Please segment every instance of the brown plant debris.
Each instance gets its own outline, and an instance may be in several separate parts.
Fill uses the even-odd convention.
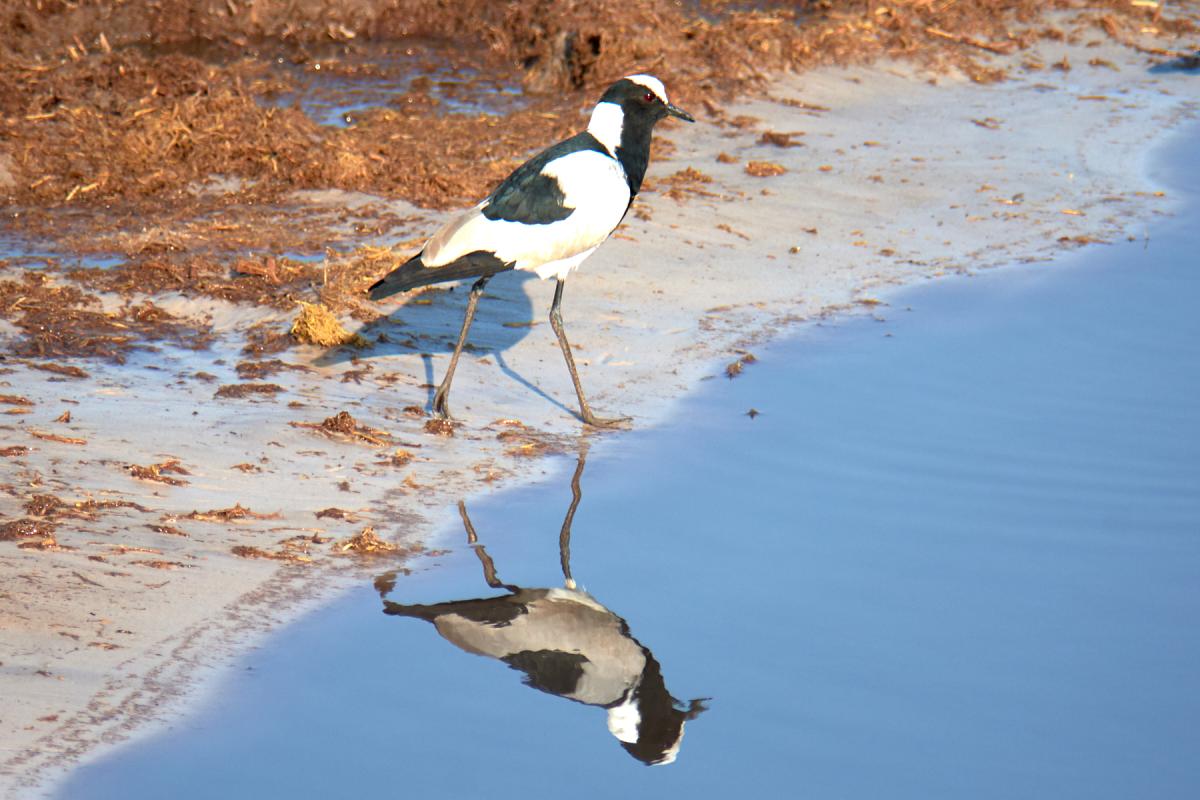
[[[27,270],[20,273],[18,279],[0,279],[0,319],[9,319],[22,333],[11,349],[13,355],[35,359],[80,357],[104,359],[123,364],[129,351],[146,347],[147,342],[164,341],[194,350],[208,346],[211,334],[207,325],[198,325],[181,320],[145,301],[137,303],[129,302],[115,310],[101,310],[99,297],[85,293],[78,286],[62,285],[58,276],[47,270]],[[107,272],[99,270],[79,270],[70,277],[84,284],[105,279],[94,274]],[[53,369],[61,374],[78,377],[66,369]],[[0,89],[0,107],[4,92]]]
[[[171,570],[183,568],[190,568],[192,565],[185,564],[181,562],[172,561],[160,559],[144,559],[126,562],[130,564],[143,566],[155,569],[166,570]]]
[[[27,446],[19,445],[14,445],[8,447],[0,448],[0,456],[5,457],[19,457],[27,454],[31,451]]]
[[[715,226],[717,229],[738,237],[746,241],[750,241],[752,237],[745,233],[734,228],[727,223],[720,223]]]
[[[324,519],[326,518],[352,521],[357,516],[352,512],[335,507],[331,507],[315,512],[316,519]]]
[[[749,161],[744,168],[745,173],[754,177],[771,177],[785,174],[788,170],[782,165],[774,162],[758,161]]]
[[[16,395],[0,394],[0,404],[16,405],[23,406],[32,406],[36,404],[31,400],[23,396]]]
[[[242,558],[253,558],[275,560],[293,563],[311,563],[313,559],[306,554],[285,548],[277,551],[269,551],[258,547],[243,545],[236,545],[231,548],[231,552],[235,555]]]
[[[155,548],[137,546],[121,544],[117,544],[110,547],[111,551],[117,555],[124,555],[130,553],[150,554],[155,555],[161,555],[162,551]]]
[[[360,349],[368,347],[369,343],[361,335],[351,333],[345,329],[331,311],[322,304],[312,304],[301,301],[299,314],[290,329],[290,334],[298,341],[323,347],[350,345]]]
[[[752,353],[744,353],[736,360],[727,365],[724,371],[727,378],[732,379],[740,375],[743,371],[745,366],[756,363],[757,359]]]
[[[67,365],[45,362],[27,362],[30,367],[43,371],[49,372],[71,378],[81,379],[89,377],[89,373],[78,367],[71,365]]]
[[[655,71],[690,107],[760,85],[771,72],[896,57],[975,76],[987,70],[977,59],[1026,47],[1044,34],[1035,27],[1038,15],[1066,7],[1089,13],[1119,42],[1140,34],[1177,35],[1192,28],[1185,12],[1177,19],[1122,0],[1100,0],[1083,9],[1067,0],[960,0],[952,3],[900,0],[886,4],[841,0],[821,4],[586,0],[568,3],[447,3],[442,0],[361,0],[327,3],[275,0],[198,4],[181,0],[130,0],[116,5],[2,0],[0,18],[8,20],[0,46],[8,90],[0,93],[0,141],[11,143],[10,179],[0,185],[0,199],[29,208],[83,204],[99,210],[116,199],[149,205],[155,197],[181,197],[216,174],[240,182],[246,195],[269,198],[293,189],[334,187],[408,198],[427,206],[445,207],[474,201],[479,187],[504,176],[537,130],[547,143],[579,124],[579,109],[608,81],[636,69]],[[349,127],[320,125],[296,105],[280,104],[281,94],[298,91],[312,76],[333,73],[348,79],[384,74],[396,52],[420,74],[433,74],[437,56],[525,90],[526,103],[498,115],[448,112],[444,100],[485,94],[488,82],[450,84],[420,78],[389,104],[356,112]],[[282,258],[265,253],[249,258],[242,254],[239,273],[266,286],[283,277]],[[132,236],[131,248],[168,256],[188,243],[183,235]],[[425,42],[444,39],[453,30],[453,45],[435,53]],[[265,57],[242,57],[259,49]]]
[[[803,142],[795,141],[792,137],[803,135],[803,132],[784,132],[769,131],[762,133],[758,141],[759,144],[770,145],[783,148],[804,146]]]
[[[169,473],[185,475],[190,475],[189,471],[182,467],[177,459],[170,459],[161,463],[144,466],[136,465],[128,465],[127,468],[131,475],[137,479],[162,483],[175,486],[182,486],[187,485],[187,481],[171,477],[163,473]]]
[[[251,360],[239,362],[235,368],[238,375],[242,380],[258,380],[283,371],[294,371],[309,372],[309,368],[302,365],[291,364],[277,359]]]
[[[66,503],[56,496],[47,494],[38,494],[32,496],[25,504],[25,512],[31,515],[41,517],[49,517],[60,516],[67,507]]]
[[[0,541],[9,541],[32,538],[53,539],[55,524],[44,519],[23,518],[0,524]]]
[[[55,495],[45,494],[35,494],[25,502],[25,510],[27,514],[50,519],[67,518],[93,520],[97,518],[96,511],[117,508],[131,508],[144,513],[149,512],[147,508],[131,501],[119,500],[99,500],[91,499],[73,502],[65,501]]]
[[[704,187],[713,182],[713,178],[709,175],[698,170],[693,167],[687,167],[655,182],[655,188],[662,192],[665,197],[681,202],[692,196],[717,197],[718,195]]]
[[[1018,48],[1018,43],[1012,40],[1006,41],[989,42],[969,35],[953,33],[931,26],[925,29],[926,33],[936,37],[947,39],[965,44],[997,54],[1010,54]]]
[[[288,423],[293,427],[302,428],[312,430],[331,437],[349,439],[356,442],[364,442],[373,446],[386,446],[392,443],[392,436],[385,431],[359,424],[352,415],[345,411],[341,411],[335,415],[324,420],[320,424],[294,421]]]
[[[453,421],[449,419],[438,417],[434,417],[427,420],[424,425],[424,431],[434,435],[451,437],[454,436],[455,425]]]
[[[29,434],[37,438],[44,440],[76,445],[87,445],[87,440],[75,437],[71,437],[29,429]]]
[[[494,423],[505,427],[497,435],[497,440],[507,445],[505,452],[509,456],[521,458],[530,458],[544,455],[567,453],[570,449],[570,441],[561,437],[534,429],[515,419],[504,419]]]
[[[271,397],[286,390],[281,386],[273,383],[258,383],[250,382],[248,383],[222,385],[214,394],[214,398],[229,398],[238,399],[250,396],[264,396]]]
[[[265,355],[277,354],[286,350],[294,344],[294,339],[288,331],[278,329],[270,323],[262,323],[251,328],[246,335],[247,344],[243,349],[244,354],[259,358]]]
[[[208,522],[230,522],[245,519],[268,520],[281,518],[281,514],[277,512],[269,514],[256,513],[236,503],[233,507],[225,509],[216,509],[203,512],[193,511],[184,518]]]
[[[332,546],[334,554],[383,555],[393,553],[401,549],[398,546],[382,539],[375,533],[373,527],[368,526],[352,537],[335,542]]]
[[[415,454],[408,450],[404,449],[397,449],[394,453],[388,456],[385,459],[375,462],[379,465],[385,466],[402,467],[407,465],[415,458]]]
[[[34,549],[44,551],[67,551],[77,549],[72,547],[61,545],[52,534],[43,538],[35,540],[28,540],[19,542],[17,546],[22,549]]]

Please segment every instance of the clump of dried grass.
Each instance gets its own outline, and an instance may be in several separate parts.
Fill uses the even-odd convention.
[[[381,539],[375,532],[373,527],[367,526],[356,535],[336,542],[332,545],[334,554],[382,555],[396,552],[400,550],[399,546]]]
[[[300,342],[326,347],[349,345],[359,348],[365,348],[370,345],[361,335],[349,332],[325,305],[308,303],[300,301],[301,310],[290,330],[291,335]]]

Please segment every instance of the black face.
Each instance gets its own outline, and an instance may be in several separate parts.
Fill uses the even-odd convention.
[[[627,119],[640,119],[649,121],[651,125],[669,115],[691,122],[695,121],[693,116],[672,104],[666,103],[651,89],[628,79],[623,79],[610,86],[601,99],[601,102],[611,102],[621,107]]]

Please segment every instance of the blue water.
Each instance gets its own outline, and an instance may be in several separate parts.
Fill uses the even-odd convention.
[[[206,707],[165,733],[76,772],[60,795],[69,798],[316,798],[369,795],[452,798],[800,796],[818,798],[1190,798],[1200,796],[1200,407],[1199,210],[1194,193],[1184,214],[1151,227],[1149,239],[1088,249],[1052,264],[1018,267],[899,292],[875,319],[861,317],[813,328],[767,348],[737,380],[716,379],[683,404],[674,423],[601,441],[588,457],[570,540],[572,575],[661,667],[662,682],[683,708],[702,697],[672,764],[646,767],[609,734],[606,710],[522,685],[522,672],[457,647],[424,620],[384,615],[383,602],[426,604],[513,594],[485,584],[480,560],[458,527],[447,534],[462,542],[434,569],[358,591],[273,636],[267,646],[244,659]],[[566,457],[552,482],[466,503],[469,515],[502,581],[521,587],[562,587],[558,548],[574,460]],[[1199,135],[1174,146],[1161,168],[1176,195],[1200,186]]]

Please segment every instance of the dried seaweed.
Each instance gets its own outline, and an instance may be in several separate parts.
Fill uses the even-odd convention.
[[[394,553],[400,550],[399,546],[381,539],[375,532],[372,527],[368,526],[352,537],[335,542],[332,546],[334,554],[381,555]]]
[[[285,548],[277,551],[269,551],[258,547],[243,545],[236,545],[231,548],[231,552],[238,557],[247,558],[257,558],[275,560],[293,563],[310,563],[314,560],[306,554]]]
[[[730,379],[737,377],[743,372],[746,365],[757,363],[757,358],[751,353],[743,353],[740,357],[726,366],[724,372],[725,376]]]
[[[423,428],[425,432],[435,435],[449,437],[454,436],[455,428],[455,423],[450,419],[438,417],[434,417],[427,420],[424,424]]]
[[[252,14],[231,13],[220,3],[201,8],[184,0],[135,0],[115,8],[2,0],[0,17],[13,21],[0,39],[0,61],[7,73],[8,91],[0,92],[0,140],[12,141],[10,200],[26,204],[105,203],[115,198],[174,196],[215,174],[239,178],[260,197],[297,187],[330,186],[401,196],[438,207],[470,202],[482,186],[509,170],[535,130],[551,140],[578,123],[577,111],[605,83],[632,70],[657,71],[684,101],[759,85],[771,71],[860,62],[884,56],[913,58],[986,80],[990,69],[981,59],[1027,47],[1039,34],[1027,24],[1049,10],[1072,7],[1069,0],[961,0],[952,4],[906,0],[880,5],[864,0],[806,4],[802,15],[790,2],[677,4],[669,0],[489,3],[478,0],[357,0],[336,4],[297,4],[280,0],[256,1]],[[297,64],[314,63],[356,74],[343,56],[367,54],[385,40],[419,36],[441,37],[454,30],[455,46],[438,55],[459,58],[480,72],[522,85],[534,101],[500,119],[484,114],[446,114],[427,83],[417,82],[392,108],[360,112],[348,128],[321,127],[299,109],[267,102],[294,81],[268,64],[235,57],[249,36],[272,41]],[[1147,31],[1176,33],[1194,28],[1189,20],[1114,0],[1099,1],[1098,24],[1112,37],[1132,44]],[[170,44],[209,41],[212,55],[204,60]],[[339,47],[321,60],[313,48],[332,39]],[[154,53],[122,47],[132,43],[158,45]],[[257,277],[270,281],[275,274],[264,261]]]
[[[143,480],[162,483],[175,486],[182,486],[187,485],[187,481],[169,476],[163,473],[171,473],[185,475],[190,475],[189,471],[182,467],[177,459],[170,459],[164,462],[144,466],[136,465],[128,465],[127,469],[133,477]]]
[[[33,538],[52,539],[56,525],[44,519],[21,518],[0,525],[0,541],[8,541]]]
[[[754,177],[772,177],[784,174],[788,171],[783,165],[774,162],[758,161],[749,161],[744,168],[745,173]]]
[[[320,424],[294,421],[288,423],[293,427],[302,428],[316,431],[324,435],[358,442],[362,442],[375,446],[385,446],[391,444],[393,440],[390,434],[384,431],[359,424],[352,415],[345,411],[341,411],[335,415],[324,420]]]
[[[221,398],[238,399],[253,396],[260,396],[271,397],[286,390],[281,386],[273,383],[261,383],[249,382],[247,383],[222,385],[214,394],[214,398]]]
[[[72,437],[30,429],[29,434],[39,439],[67,444],[80,445],[87,445],[87,440],[77,437]]]
[[[236,503],[233,507],[225,509],[215,509],[203,512],[194,511],[184,517],[188,519],[209,522],[228,522],[246,519],[266,520],[275,519],[280,519],[281,515],[277,512],[269,514],[257,513],[240,505],[240,503]]]

